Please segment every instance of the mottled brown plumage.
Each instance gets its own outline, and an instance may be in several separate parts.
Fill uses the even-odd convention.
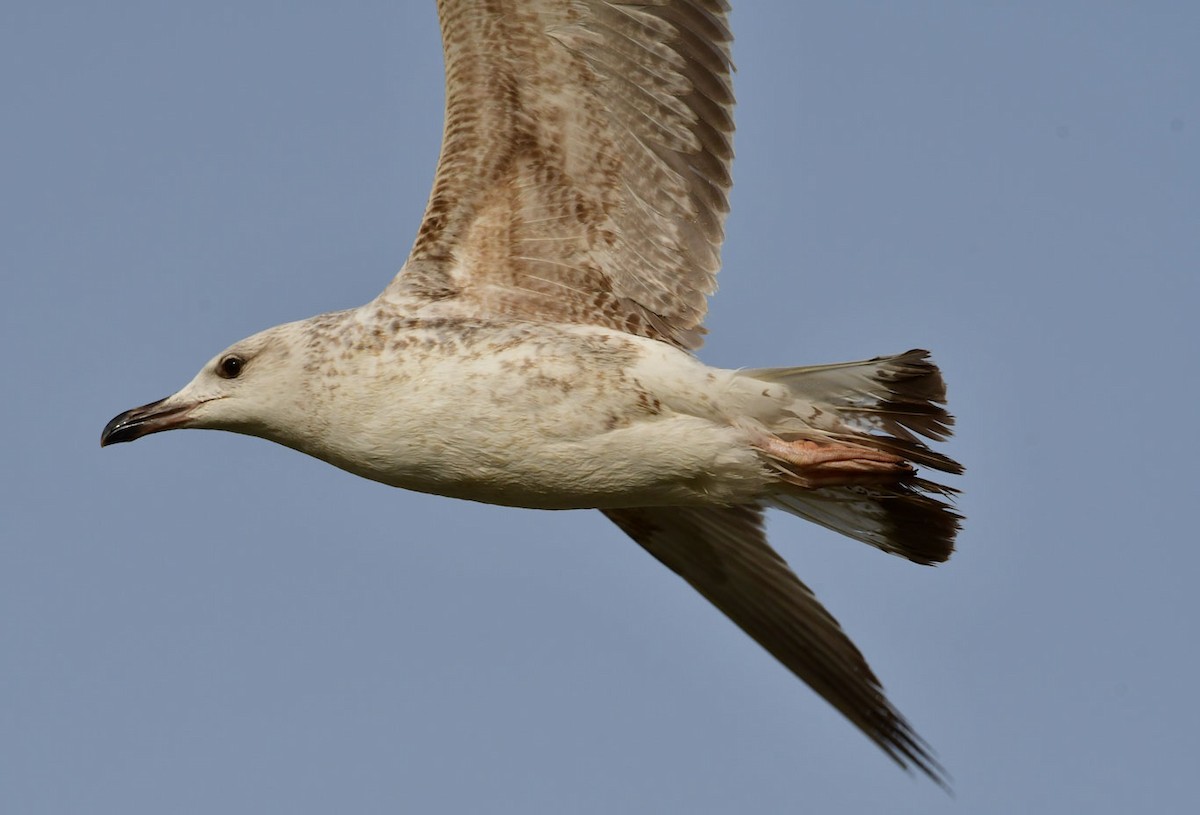
[[[701,345],[707,296],[714,292],[730,183],[733,124],[728,4],[717,0],[640,3],[550,0],[438,0],[448,76],[445,135],[433,192],[409,261],[390,289],[397,297],[435,299],[441,312],[599,325],[692,349]],[[904,765],[913,764],[938,779],[939,768],[905,721],[891,707],[864,659],[826,611],[765,542],[757,506],[724,508],[605,510],[626,532],[675,570]],[[827,432],[818,444],[862,444],[868,431],[870,447],[895,455],[898,464],[841,484],[812,481],[813,473],[783,459],[772,459],[783,477],[806,489],[778,496],[772,504],[920,563],[940,562],[950,556],[959,518],[938,499],[950,490],[914,476],[910,461],[957,473],[959,465],[919,441],[918,436],[945,439],[953,420],[944,409],[944,384],[925,354],[911,353],[877,370],[842,366],[803,370],[805,392],[831,405],[795,435],[779,429],[781,440],[802,444],[810,423]],[[754,372],[771,381],[787,380],[789,370]],[[716,572],[737,576],[728,583],[714,583]],[[722,568],[694,569],[702,561]]]
[[[649,3],[549,0],[443,0],[438,4],[446,59],[447,99],[442,153],[430,201],[408,263],[390,289],[396,296],[440,299],[447,311],[600,325],[693,348],[700,346],[707,296],[714,292],[730,179],[733,125],[727,4],[713,0]]]
[[[410,257],[383,294],[361,307],[267,329],[226,349],[172,397],[123,413],[104,428],[102,445],[181,427],[218,428],[267,438],[384,484],[459,498],[540,509],[598,508],[818,692],[896,761],[945,784],[945,775],[927,747],[889,701],[866,661],[835,620],[765,541],[762,508],[776,507],[920,564],[940,563],[950,557],[961,520],[947,502],[953,490],[918,475],[918,466],[957,474],[960,465],[925,443],[947,439],[953,426],[940,373],[923,350],[847,364],[795,368],[724,370],[708,367],[686,352],[700,345],[708,297],[714,290],[729,188],[733,125],[728,5],[721,0],[438,0],[448,76],[444,143],[432,193]]]

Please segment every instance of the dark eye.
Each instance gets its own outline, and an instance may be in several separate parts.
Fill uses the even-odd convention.
[[[217,372],[222,378],[231,379],[236,378],[242,371],[245,363],[241,357],[233,354],[222,357],[217,366]]]

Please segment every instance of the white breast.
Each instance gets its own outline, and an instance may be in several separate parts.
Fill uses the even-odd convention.
[[[686,353],[661,343],[599,328],[507,324],[442,337],[435,328],[416,328],[357,370],[341,372],[336,395],[321,406],[329,430],[302,446],[302,450],[358,475],[398,487],[494,503],[539,508],[579,508],[746,501],[757,494],[767,480],[743,428],[734,425],[721,403],[733,372],[707,368]]]

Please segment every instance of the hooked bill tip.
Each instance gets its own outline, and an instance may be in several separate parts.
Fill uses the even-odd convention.
[[[133,441],[143,436],[176,426],[176,420],[186,412],[186,408],[161,408],[166,399],[161,399],[143,406],[126,411],[118,415],[108,422],[102,432],[99,446],[103,447],[118,443]]]

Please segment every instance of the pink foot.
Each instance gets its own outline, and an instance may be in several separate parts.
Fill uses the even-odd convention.
[[[816,442],[803,439],[788,441],[775,437],[769,437],[758,444],[760,450],[777,461],[786,465],[788,473],[794,476],[797,485],[816,489],[820,487],[886,483],[912,472],[912,467],[900,456],[868,448],[833,442]]]

